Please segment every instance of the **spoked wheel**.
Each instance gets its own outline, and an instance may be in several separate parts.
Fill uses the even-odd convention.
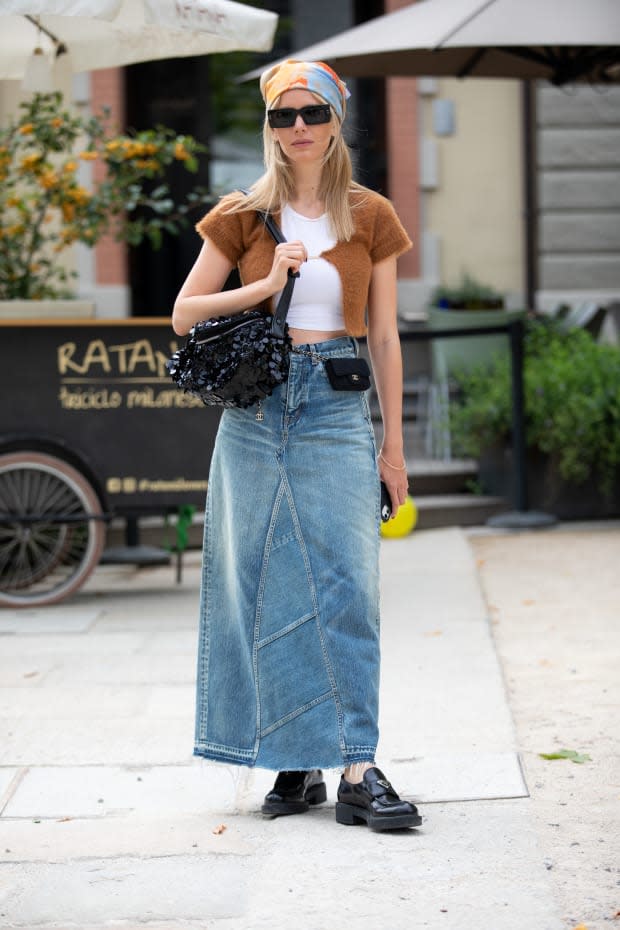
[[[0,605],[18,607],[57,603],[78,589],[98,563],[104,544],[105,530],[100,502],[93,488],[82,474],[62,460],[47,454],[25,451],[0,455]]]

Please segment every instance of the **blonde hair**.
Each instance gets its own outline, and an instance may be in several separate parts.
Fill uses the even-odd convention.
[[[336,124],[336,130],[324,155],[318,196],[325,204],[325,208],[338,241],[349,241],[354,234],[355,228],[349,194],[357,191],[361,192],[365,189],[352,180],[352,165],[349,152],[341,132],[341,122],[332,108],[332,122]],[[263,145],[265,172],[251,187],[248,196],[241,195],[225,212],[231,213],[243,210],[260,210],[278,213],[295,195],[295,184],[293,168],[274,136],[265,116],[263,130]],[[313,95],[324,102],[318,94]]]

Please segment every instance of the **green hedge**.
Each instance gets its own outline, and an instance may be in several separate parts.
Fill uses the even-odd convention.
[[[593,477],[603,492],[609,494],[619,481],[620,471],[620,348],[597,343],[587,331],[576,329],[562,331],[552,322],[538,319],[528,322],[526,330],[524,370],[526,445],[551,456],[556,462],[560,476],[569,483],[580,484]],[[489,364],[455,376],[460,389],[457,399],[450,404],[450,420],[455,450],[460,454],[477,458],[488,448],[511,441],[511,379],[509,358],[498,356]]]

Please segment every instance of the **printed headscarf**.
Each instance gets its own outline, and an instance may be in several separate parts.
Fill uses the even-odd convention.
[[[317,95],[329,103],[342,122],[346,111],[346,100],[351,96],[346,85],[328,65],[322,62],[307,62],[290,59],[263,72],[260,81],[260,89],[267,108],[271,109],[276,100],[286,91],[296,88],[305,89]]]

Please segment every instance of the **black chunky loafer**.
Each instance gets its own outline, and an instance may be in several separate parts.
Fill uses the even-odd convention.
[[[273,817],[278,816],[302,813],[308,811],[310,806],[325,802],[327,798],[326,787],[321,769],[315,769],[308,771],[283,771],[279,773],[271,791],[266,795],[261,809],[262,813]]]
[[[337,793],[336,820],[339,824],[352,825],[365,822],[373,831],[389,830],[419,826],[423,822],[415,805],[407,801],[401,799],[390,783],[376,766],[365,771],[362,782],[355,784],[349,783],[342,776]]]

